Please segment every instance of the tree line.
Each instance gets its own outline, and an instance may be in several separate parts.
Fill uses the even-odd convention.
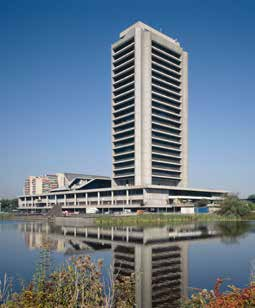
[[[0,212],[11,212],[17,209],[18,207],[18,199],[16,198],[11,199],[3,198],[4,199],[0,199]]]

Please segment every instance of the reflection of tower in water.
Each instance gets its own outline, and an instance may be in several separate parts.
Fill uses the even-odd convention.
[[[113,247],[113,262],[114,274],[120,276],[129,276],[133,273],[135,273],[136,286],[136,307],[144,307],[148,308],[157,307],[179,307],[181,298],[187,295],[188,280],[187,255],[188,243],[161,243],[163,244],[136,245],[132,247],[117,245]]]
[[[103,249],[112,250],[112,259],[114,274],[120,277],[135,274],[135,286],[132,284],[132,291],[134,286],[135,288],[135,295],[136,307],[142,308],[165,307],[179,307],[181,298],[187,296],[188,286],[188,243],[191,241],[198,241],[219,236],[220,232],[211,225],[197,224],[191,224],[144,228],[136,227],[104,227],[92,226],[88,227],[82,226],[50,226],[47,234],[53,243],[60,241],[67,243],[72,244],[72,252],[77,251],[84,254],[88,252],[101,250]],[[30,230],[31,226],[27,226],[24,231],[39,231],[36,229]]]

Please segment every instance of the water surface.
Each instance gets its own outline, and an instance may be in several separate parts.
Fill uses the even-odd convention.
[[[71,227],[57,226],[43,223],[0,221],[0,280],[5,273],[14,279],[14,289],[19,290],[20,284],[16,282],[21,279],[27,282],[31,279],[38,266],[43,246],[46,242],[50,251],[49,267],[56,267],[72,256],[82,254],[91,256],[93,260],[103,259],[104,263],[103,274],[106,281],[110,270],[121,275],[129,275],[133,272],[139,273],[136,280],[136,301],[137,307],[177,307],[180,297],[189,295],[191,291],[190,287],[212,289],[218,276],[227,280],[223,288],[228,284],[234,284],[241,287],[247,286],[255,270],[255,224],[251,222],[237,222],[225,223],[170,225],[162,227],[117,227],[102,228],[94,227]]]

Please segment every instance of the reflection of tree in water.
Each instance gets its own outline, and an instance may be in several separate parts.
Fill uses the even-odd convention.
[[[230,222],[222,222],[218,223],[216,227],[218,228],[221,234],[221,239],[223,243],[228,244],[238,243],[239,239],[244,238],[250,230],[252,225],[248,222],[242,221],[232,221]]]

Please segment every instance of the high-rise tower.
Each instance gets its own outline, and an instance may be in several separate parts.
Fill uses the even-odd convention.
[[[113,185],[161,185],[187,187],[188,178],[188,129],[187,125],[188,117],[188,54],[182,49],[177,41],[154,29],[140,22],[138,22],[120,33],[120,39],[112,45],[112,133]]]

